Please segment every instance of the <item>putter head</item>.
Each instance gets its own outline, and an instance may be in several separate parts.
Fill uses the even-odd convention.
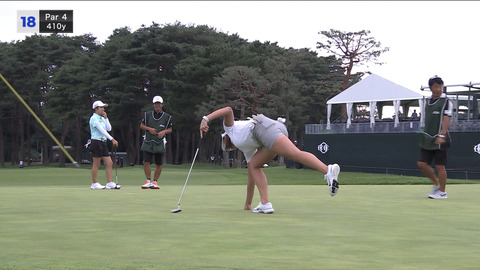
[[[177,213],[183,211],[179,208],[175,209],[173,209],[172,208],[171,213]]]

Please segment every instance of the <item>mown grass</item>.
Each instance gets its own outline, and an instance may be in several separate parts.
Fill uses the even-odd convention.
[[[92,167],[83,164],[80,168],[74,168],[71,164],[64,168],[60,168],[54,164],[50,166],[35,165],[23,168],[11,167],[0,169],[1,176],[0,185],[11,185],[10,180],[14,181],[19,180],[15,185],[76,185],[80,184],[89,185],[91,181],[90,171]],[[224,169],[217,165],[201,163],[195,163],[188,185],[245,185],[247,176],[247,168]],[[406,176],[391,174],[380,174],[349,172],[341,172],[340,177],[341,185],[403,185],[430,184],[429,180],[424,177]],[[314,170],[308,169],[288,169],[283,166],[272,166],[264,169],[270,185],[325,185],[322,174]],[[165,165],[160,179],[161,185],[173,185],[184,184],[191,164]],[[120,184],[134,185],[143,184],[145,179],[142,166],[127,167],[117,168],[117,176]],[[476,180],[449,179],[449,184],[476,184],[480,182]],[[100,182],[105,184],[105,176],[103,165],[99,171],[98,177]],[[113,179],[115,179],[115,169],[113,169]]]
[[[315,171],[302,169],[298,170],[273,167],[265,169],[270,182],[269,192],[276,213],[269,215],[257,214],[243,210],[246,176],[245,169],[226,170],[211,165],[198,163],[194,166],[181,204],[182,212],[173,215],[170,210],[175,208],[190,165],[165,166],[161,179],[161,190],[142,190],[143,172],[140,166],[120,168],[117,173],[122,190],[90,190],[90,170],[86,166],[79,169],[36,166],[0,169],[0,269],[479,269],[477,252],[480,248],[478,222],[480,215],[477,208],[480,186],[474,181],[452,180],[448,188],[449,200],[430,200],[425,197],[431,188],[428,182],[419,177],[350,173],[341,173],[339,194],[331,198],[322,177]],[[104,171],[100,170],[100,181],[104,183]]]

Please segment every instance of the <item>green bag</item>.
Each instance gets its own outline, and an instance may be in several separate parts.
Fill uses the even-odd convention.
[[[161,153],[165,152],[165,145],[166,143],[164,138],[160,143],[158,143],[154,141],[144,141],[141,147],[141,151],[153,153]]]
[[[427,150],[431,150],[444,149],[450,147],[451,139],[449,135],[446,136],[446,142],[440,145],[435,142],[436,140],[436,136],[432,136],[424,132],[420,132],[422,133],[419,133],[419,146],[424,149]]]
[[[433,150],[438,149],[440,148],[438,144],[435,143],[435,137],[423,132],[419,133],[419,146],[424,149],[429,150]]]

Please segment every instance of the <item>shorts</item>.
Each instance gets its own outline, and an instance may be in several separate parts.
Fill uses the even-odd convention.
[[[422,148],[420,150],[419,157],[418,161],[421,161],[426,163],[430,165],[434,161],[435,166],[436,165],[447,165],[447,152],[448,151],[439,149],[437,150],[426,150]]]
[[[108,150],[107,146],[106,141],[102,141],[93,139],[91,139],[91,143],[89,147],[90,150],[92,154],[92,157],[101,157],[110,156],[109,150]]]
[[[162,159],[163,161],[163,153],[159,153],[143,152],[143,155],[144,163],[147,162],[151,164],[152,162],[152,158],[155,157],[155,164],[157,165],[161,165],[163,164]]]
[[[285,125],[282,122],[271,119],[267,117],[262,114],[253,117],[257,121],[252,132],[259,144],[266,148],[270,150],[272,149],[274,143],[279,136],[284,135],[288,137],[288,132]]]

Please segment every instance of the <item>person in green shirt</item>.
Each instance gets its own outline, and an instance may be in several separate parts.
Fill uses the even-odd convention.
[[[140,187],[143,189],[160,189],[157,182],[161,174],[162,168],[163,153],[165,152],[166,146],[166,134],[172,133],[172,126],[171,115],[163,111],[163,98],[160,96],[155,96],[152,101],[153,103],[153,110],[145,112],[141,123],[140,128],[145,131],[144,138],[141,148],[143,152],[144,162],[144,171],[146,178],[146,183]],[[153,156],[154,157],[156,166],[153,181],[151,178],[151,165]]]
[[[453,104],[443,92],[444,81],[439,77],[435,76],[428,80],[429,87],[432,93],[431,97],[426,99],[425,106],[425,126],[420,133],[420,142],[419,140],[420,152],[417,164],[424,175],[432,181],[433,185],[432,192],[427,196],[432,199],[447,199],[447,194],[446,190],[447,174],[445,167],[447,163],[447,151],[450,145],[451,139],[448,131],[450,120],[453,110]],[[437,173],[432,169],[431,164],[434,162]]]

